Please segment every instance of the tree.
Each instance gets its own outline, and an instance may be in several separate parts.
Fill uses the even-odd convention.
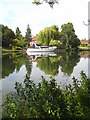
[[[32,39],[31,30],[28,24],[27,27],[26,34],[25,37],[28,45],[31,40]]]
[[[62,25],[61,28],[62,29],[60,33],[60,39],[62,39],[64,44],[66,45],[66,49],[68,49],[66,50],[76,48],[80,45],[80,41],[75,33],[75,31],[72,23],[68,22],[70,23],[64,24]]]
[[[39,33],[38,35],[37,33],[37,43],[41,45],[45,45],[49,46],[51,40],[58,40],[59,38],[59,30],[58,26],[54,25],[50,26],[52,27],[47,27],[43,29],[45,30],[41,30]]]
[[[26,46],[26,42],[25,37],[21,34],[19,34],[18,37],[16,37],[13,41],[13,45],[14,49],[20,49],[20,50],[24,47]]]
[[[10,46],[11,44],[12,46],[13,40],[15,38],[15,34],[14,33],[11,29],[6,26],[2,25],[0,25],[2,28],[2,47],[4,47],[9,48]]]
[[[18,37],[19,40],[18,45],[23,48],[24,46],[25,48],[26,42],[25,37],[24,36],[20,34]]]
[[[20,35],[21,31],[20,32],[19,27],[17,27],[16,30],[16,37],[18,37]]]

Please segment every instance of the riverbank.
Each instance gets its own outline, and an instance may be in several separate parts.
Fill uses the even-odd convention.
[[[14,53],[18,52],[19,53],[25,53],[26,51],[26,49],[19,50],[15,50],[2,48],[2,54],[5,53],[10,53],[14,52]]]
[[[6,54],[11,53],[26,53],[26,49],[18,50],[13,49],[15,50],[11,49],[8,49],[2,48],[1,47],[0,52],[2,52],[2,54],[5,54],[8,53]],[[79,47],[79,49],[77,50],[82,51],[90,51],[90,47]],[[64,51],[65,53],[65,49],[57,49],[56,48],[55,53],[60,53],[58,52]]]
[[[90,46],[88,47],[84,46],[86,47],[81,47],[80,45],[79,50],[82,51],[90,51]]]

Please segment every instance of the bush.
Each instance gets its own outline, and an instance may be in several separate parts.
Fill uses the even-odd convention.
[[[24,85],[21,85],[23,84],[17,82],[15,85],[16,93],[8,94],[4,100],[3,107],[3,118],[31,118],[31,119],[35,118],[42,119],[40,118],[48,119],[50,118],[64,120],[89,120],[90,110],[90,102],[89,104],[90,96],[90,84],[85,73],[81,72],[81,81],[76,80],[78,79],[73,78],[73,85],[66,86],[66,88],[64,89],[60,89],[62,88],[58,85],[57,84],[55,79],[51,77],[49,81],[42,77],[42,82],[41,82],[37,85],[33,83],[27,75],[24,81]]]

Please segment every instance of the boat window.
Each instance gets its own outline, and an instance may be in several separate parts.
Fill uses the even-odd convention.
[[[48,46],[41,46],[41,48],[48,48]]]

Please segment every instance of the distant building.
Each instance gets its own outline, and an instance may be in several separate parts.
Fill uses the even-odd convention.
[[[35,37],[33,37],[31,43],[30,41],[30,46],[32,46],[36,44],[37,44],[37,38]]]
[[[83,45],[89,46],[88,45],[90,44],[90,40],[80,40],[80,44]]]

